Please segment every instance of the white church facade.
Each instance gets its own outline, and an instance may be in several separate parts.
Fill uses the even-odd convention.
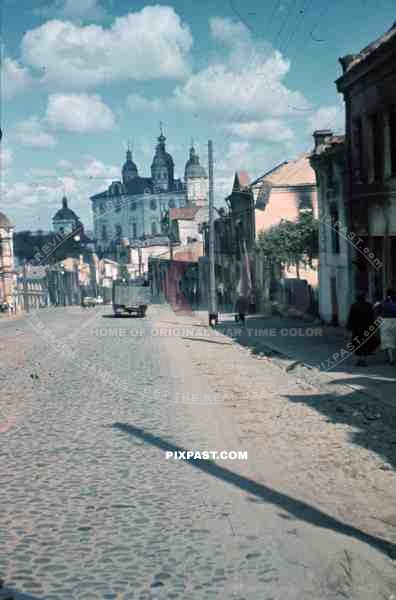
[[[164,222],[165,215],[173,209],[188,206],[203,206],[207,204],[208,188],[208,179],[205,171],[201,164],[193,146],[190,150],[190,156],[185,167],[184,180],[174,178],[174,162],[172,157],[166,150],[166,139],[161,130],[151,166],[151,177],[143,177],[139,175],[137,165],[133,162],[131,149],[127,150],[125,163],[122,168],[122,181],[113,181],[108,189],[91,197],[96,250],[103,255],[113,255],[122,240],[127,240],[130,246],[152,246],[168,244]]]

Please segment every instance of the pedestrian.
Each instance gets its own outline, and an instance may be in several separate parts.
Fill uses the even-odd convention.
[[[396,335],[396,292],[392,289],[388,289],[386,293],[384,301],[381,304],[379,308],[379,313],[383,319],[380,330],[381,342],[381,349],[386,351],[389,364],[394,365],[395,363]]]
[[[220,281],[217,287],[217,292],[218,306],[219,310],[221,310],[223,306],[224,296],[224,288],[225,290],[224,283]]]
[[[238,296],[236,303],[236,313],[235,320],[245,322],[245,318],[247,313],[248,313],[249,302],[247,297],[246,296],[242,294]]]
[[[357,356],[356,366],[367,366],[367,356],[374,352],[377,342],[373,329],[375,319],[374,310],[372,304],[366,300],[366,296],[363,291],[356,296],[356,302],[351,305],[346,328],[351,331],[352,335],[351,343],[353,344],[354,350]]]

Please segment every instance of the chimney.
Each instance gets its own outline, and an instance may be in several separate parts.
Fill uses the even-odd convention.
[[[321,148],[330,142],[331,137],[332,138],[333,134],[332,130],[328,129],[324,129],[322,130],[318,130],[314,131],[313,135],[314,139],[314,150],[319,152]]]

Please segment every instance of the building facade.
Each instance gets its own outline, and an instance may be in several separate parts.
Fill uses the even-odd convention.
[[[282,162],[265,174],[252,182],[251,187],[255,202],[255,227],[256,237],[260,234],[279,224],[283,220],[297,222],[301,211],[311,212],[313,218],[317,218],[318,214],[317,185],[315,173],[310,163],[310,158],[307,153],[294,160]],[[308,282],[311,286],[316,287],[318,283],[318,274],[317,263],[313,262],[313,267],[300,267],[298,277]],[[295,267],[291,266],[283,270],[284,278],[297,278],[297,272]]]
[[[16,275],[14,271],[14,260],[13,239],[14,227],[8,218],[4,213],[0,212],[0,303],[13,304],[13,296],[16,279]]]
[[[345,154],[345,136],[336,136],[329,130],[319,130],[314,132],[315,145],[311,157],[311,164],[315,172],[318,185],[319,241],[319,286],[318,297],[320,318],[326,322],[343,325],[347,322],[352,295],[351,243],[348,237],[349,227],[347,208],[344,201],[346,165]]]
[[[53,218],[53,231],[56,233],[63,233],[72,232],[78,230],[78,233],[81,237],[83,234],[83,227],[81,222],[79,218],[73,210],[68,207],[68,201],[65,195],[62,199],[62,206],[56,213]]]
[[[128,239],[130,246],[163,244],[163,239],[167,232],[164,229],[164,217],[171,209],[186,206],[195,202],[203,204],[207,201],[207,193],[203,192],[207,179],[205,171],[200,164],[194,148],[190,149],[190,156],[185,169],[185,180],[175,179],[173,158],[166,150],[166,139],[161,130],[151,166],[151,177],[143,177],[139,175],[137,166],[132,159],[132,153],[129,148],[126,154],[126,161],[122,168],[122,181],[114,181],[107,190],[91,197],[92,209],[94,216],[94,233],[97,250],[103,255],[114,256],[115,248],[120,244],[122,239]]]
[[[353,290],[367,292],[371,300],[379,299],[387,287],[396,287],[396,23],[385,34],[358,53],[340,57],[343,73],[336,83],[338,91],[344,95],[346,114],[346,158],[348,166],[345,182],[345,197],[351,230],[360,241],[358,248],[355,242],[353,249]]]

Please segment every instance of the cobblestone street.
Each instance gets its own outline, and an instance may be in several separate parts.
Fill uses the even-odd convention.
[[[288,377],[268,361],[258,361],[226,337],[202,338],[165,334],[184,323],[196,323],[152,306],[146,319],[114,319],[102,309],[60,308],[40,311],[34,319],[0,321],[0,440],[0,575],[16,597],[34,600],[148,599],[319,600],[395,600],[396,578],[393,559],[396,540],[395,479],[393,469],[374,471],[381,454],[352,440],[348,425],[333,425],[301,399],[318,392],[300,387],[293,398],[271,396],[258,398],[250,392],[266,385],[280,391]],[[166,458],[165,451],[248,451],[248,460],[185,461]],[[331,458],[326,463],[325,444],[331,438]],[[375,522],[376,503],[386,507]],[[312,430],[299,429],[303,417]],[[125,329],[126,336],[113,333]]]

